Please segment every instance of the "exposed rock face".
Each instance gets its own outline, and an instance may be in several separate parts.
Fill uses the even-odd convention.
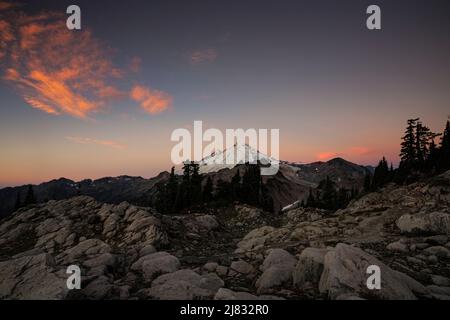
[[[151,287],[144,292],[151,298],[166,300],[187,300],[213,298],[217,292],[225,283],[214,273],[210,273],[202,276],[191,270],[185,269],[169,274],[163,275],[154,280]]]
[[[322,210],[292,207],[281,215],[276,215],[245,205],[184,215],[161,215],[153,209],[135,206],[125,202],[118,204],[105,204],[84,196],[27,207],[0,221],[0,299],[298,299],[450,299],[450,243],[449,226],[450,204],[450,171],[427,181],[399,187],[392,185],[354,201],[345,209],[333,213]],[[81,290],[68,290],[66,284],[68,276],[66,270],[72,264],[81,268]],[[381,271],[381,289],[368,289],[368,265],[378,265]]]
[[[35,255],[27,256],[3,262],[0,262],[0,277],[1,281],[0,290],[0,299],[10,298],[13,299],[64,299],[68,291],[66,285],[66,281],[65,277],[58,273],[53,259],[50,255],[43,253]]]
[[[407,214],[400,217],[397,221],[396,225],[402,232],[407,233],[437,234],[450,234],[450,214],[442,212],[431,212],[433,213],[419,214],[415,215]]]
[[[312,287],[317,286],[319,282],[323,271],[324,265],[324,258],[329,249],[311,248],[307,248],[302,251],[293,274],[293,285],[303,290]]]
[[[167,246],[169,238],[166,228],[181,224],[185,234],[194,234],[199,238],[220,226],[214,216],[206,215],[197,215],[171,219],[163,225],[162,216],[150,208],[141,208],[125,203],[117,205],[102,204],[89,197],[82,196],[62,201],[51,201],[21,211],[1,222],[0,230],[0,298],[19,299],[43,299],[86,298],[95,299],[129,297],[129,291],[143,283],[151,283],[153,279],[160,275],[177,271],[180,267],[180,260],[175,256],[164,251],[156,252],[158,248]],[[68,290],[66,285],[67,277],[66,270],[69,265],[78,265],[82,271],[82,290]]]
[[[366,298],[391,299],[416,299],[414,291],[419,294],[425,294],[426,290],[421,284],[406,275],[393,270],[377,259],[370,255],[360,249],[342,243],[337,245],[334,249],[326,254],[324,260],[324,270],[320,279],[319,290],[328,294],[329,298],[337,298],[342,295],[349,294],[355,295]],[[374,289],[370,290],[367,286],[367,278],[368,280],[367,268],[372,265],[378,266],[381,270],[381,289]]]
[[[259,293],[268,293],[272,292],[271,288],[282,286],[284,283],[292,281],[292,274],[294,270],[294,267],[297,261],[294,256],[282,249],[274,249],[270,250],[261,267],[261,269],[263,272],[256,284]]]

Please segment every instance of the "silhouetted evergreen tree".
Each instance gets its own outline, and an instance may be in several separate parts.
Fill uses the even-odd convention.
[[[439,154],[439,160],[438,162],[439,170],[442,171],[450,169],[450,121],[446,121],[446,126],[442,135],[441,140]]]
[[[176,208],[176,203],[178,191],[178,182],[175,173],[175,169],[176,168],[172,167],[168,183],[167,184],[167,190],[168,196],[167,194],[168,207],[169,211],[174,212]]]
[[[191,183],[191,163],[190,161],[186,161],[183,166],[183,172],[182,181],[180,187],[180,195],[179,199],[181,208],[185,208],[190,207],[191,203],[192,192]]]
[[[377,189],[382,187],[383,186],[388,182],[390,178],[390,174],[387,161],[386,160],[384,156],[380,161],[378,165],[375,169],[372,181],[372,184],[371,189],[373,190],[377,190]]]
[[[196,205],[200,204],[201,200],[201,177],[199,173],[199,164],[197,163],[191,162],[190,166],[191,176],[190,182],[191,194],[191,205]]]
[[[322,190],[322,194],[320,200],[320,207],[324,209],[333,210],[336,206],[336,197],[337,199],[336,189],[334,184],[331,179],[327,176],[323,185],[323,186],[318,187]]]
[[[440,153],[438,148],[435,143],[434,138],[431,141],[429,148],[429,152],[425,163],[425,169],[427,172],[431,172],[433,173],[437,171],[439,163],[439,159]]]
[[[422,122],[418,121],[416,125],[415,143],[416,159],[416,167],[420,169],[422,169],[424,165],[425,159],[428,151],[427,148],[428,136],[429,130],[430,129],[425,126],[423,126]]]
[[[155,207],[159,212],[163,213],[167,213],[170,211],[169,194],[167,189],[167,185],[164,183],[158,183],[156,186],[156,198],[154,204]]]
[[[416,142],[417,140],[415,134],[417,122],[419,118],[409,119],[407,122],[407,127],[405,131],[405,135],[402,137],[401,150],[400,154],[401,162],[400,166],[406,170],[412,168],[415,163],[417,158],[416,149]]]

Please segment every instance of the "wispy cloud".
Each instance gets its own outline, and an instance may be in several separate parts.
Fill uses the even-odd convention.
[[[66,114],[74,117],[85,118],[103,108],[111,101],[125,98],[130,96],[129,89],[119,89],[120,82],[127,73],[139,71],[141,62],[140,58],[136,57],[132,59],[130,67],[126,70],[122,70],[114,65],[111,58],[111,52],[98,40],[93,36],[91,31],[86,28],[79,32],[70,31],[65,26],[65,15],[49,12],[32,15],[10,9],[14,7],[0,0],[0,10],[7,11],[3,16],[8,18],[0,18],[0,61],[5,68],[3,79],[16,85],[26,102],[32,107],[54,115]],[[153,113],[158,113],[165,110],[164,95],[158,91],[154,90],[144,99],[139,101],[143,107]],[[159,99],[151,99],[154,95]]]
[[[97,145],[114,148],[115,149],[124,149],[127,147],[126,145],[116,141],[108,140],[103,140],[95,139],[84,137],[79,137],[69,136],[65,138],[72,142],[79,144]]]
[[[130,93],[130,98],[138,102],[141,108],[147,112],[152,114],[156,114],[160,113],[164,111],[170,107],[172,103],[172,97],[168,94],[162,91],[153,89],[138,85],[133,88]]]
[[[216,49],[212,48],[207,48],[209,49],[200,50],[196,50],[189,53],[189,60],[192,65],[195,65],[207,62],[212,62],[216,60],[218,56],[218,53]]]

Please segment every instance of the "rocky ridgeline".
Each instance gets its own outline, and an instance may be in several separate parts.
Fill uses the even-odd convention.
[[[214,214],[195,213],[188,215],[161,215],[152,209],[139,207],[125,203],[114,205],[100,203],[89,197],[76,197],[68,200],[56,201],[22,209],[0,223],[0,298],[7,299],[272,299],[450,299],[450,171],[428,181],[401,187],[392,185],[354,201],[346,209],[331,213],[321,210],[297,208],[276,217],[253,207],[237,205]],[[79,265],[82,271],[82,290],[68,290],[66,268],[72,264]],[[369,290],[366,285],[367,275],[366,270],[369,265],[378,265],[381,270],[381,290]]]

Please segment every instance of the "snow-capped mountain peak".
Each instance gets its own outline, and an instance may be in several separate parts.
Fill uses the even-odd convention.
[[[199,162],[200,168],[200,173],[216,172],[222,169],[226,168],[230,168],[230,169],[239,164],[252,163],[257,163],[258,161],[263,164],[267,164],[275,162],[277,160],[264,154],[253,148],[247,144],[239,145],[235,144],[232,148],[229,148],[222,151],[214,152],[209,156],[204,158]]]

